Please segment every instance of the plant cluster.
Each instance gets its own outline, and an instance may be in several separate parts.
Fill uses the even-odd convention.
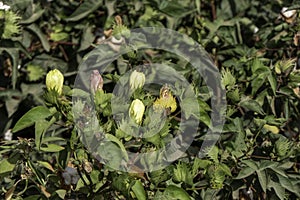
[[[8,0],[0,3],[0,192],[0,198],[25,200],[40,199],[174,199],[300,199],[300,71],[299,67],[300,7],[297,1],[223,0],[189,0],[185,1],[169,0],[120,1],[114,0],[64,0],[58,1]],[[79,77],[84,89],[77,88],[74,82],[78,81],[79,67],[95,49],[99,63],[104,62],[101,56],[108,52],[119,52],[122,45],[131,35],[131,29],[139,27],[159,27],[175,30],[192,38],[203,46],[220,72],[222,85],[226,93],[227,106],[225,123],[217,143],[205,149],[204,157],[199,158],[198,153],[211,126],[212,96],[204,79],[189,62],[169,52],[156,49],[145,49],[126,53],[108,65],[104,71],[92,68],[87,78]],[[180,125],[184,117],[192,117],[200,121],[195,138],[187,150],[182,153],[181,157],[164,168],[145,173],[140,167],[151,165],[151,160],[140,160],[137,166],[133,161],[131,173],[111,168],[129,159],[127,152],[147,153],[167,146],[182,130]],[[192,87],[182,87],[180,82],[162,85],[148,84],[150,72],[155,73],[152,62],[170,67],[187,80]],[[120,96],[131,94],[126,105],[121,105],[121,99],[116,98],[116,91]],[[159,72],[167,77],[171,72],[162,68]],[[120,82],[125,87],[121,90],[113,90]],[[195,94],[196,100],[184,97]],[[104,146],[101,141],[112,141]],[[102,152],[101,158],[93,152]],[[122,76],[127,76],[125,82]]]

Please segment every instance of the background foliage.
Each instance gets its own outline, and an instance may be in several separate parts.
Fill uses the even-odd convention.
[[[11,0],[3,3],[11,6],[12,15],[0,13],[0,50],[1,54],[0,73],[0,118],[1,138],[9,131],[13,131],[13,141],[0,140],[0,197],[8,199],[72,199],[77,198],[104,199],[278,199],[300,199],[300,183],[299,164],[300,146],[299,139],[300,123],[299,86],[300,82],[299,59],[300,20],[297,1],[223,0],[188,0],[184,1],[168,0],[119,1],[113,0],[86,0],[82,1],[68,0],[55,1]],[[210,98],[201,77],[194,74],[190,66],[166,52],[155,52],[150,59],[172,66],[190,80],[193,85],[200,85],[197,91],[202,116],[199,134],[184,157],[162,170],[146,173],[131,174],[114,171],[99,163],[86,149],[80,141],[70,111],[70,93],[80,64],[84,56],[109,35],[117,15],[121,17],[124,25],[129,28],[154,26],[169,28],[188,35],[201,44],[209,53],[222,75],[222,82],[226,89],[228,105],[225,124],[221,138],[204,159],[198,159],[195,154],[201,144],[209,123]],[[136,64],[148,59],[143,52],[137,52],[134,58],[124,56],[110,66],[111,72],[104,75],[106,92],[99,101],[97,109],[107,121],[103,122],[107,130],[119,146],[129,147],[129,139],[112,124],[107,103],[114,82],[130,67],[128,63]],[[50,69],[59,69],[64,75],[64,96],[55,103],[49,101],[45,96],[45,76]],[[166,135],[175,135],[176,123],[173,117],[158,139],[133,143],[139,147],[157,147],[167,142]],[[143,98],[144,104],[152,104],[158,92],[147,100],[147,93],[141,92],[135,95]],[[290,9],[291,13],[281,12],[284,7]]]

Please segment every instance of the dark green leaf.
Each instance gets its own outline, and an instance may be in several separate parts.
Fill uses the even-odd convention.
[[[83,35],[81,39],[80,47],[79,47],[78,51],[81,51],[86,49],[90,47],[93,42],[95,38],[95,37],[93,33],[93,27],[91,26],[89,26],[83,29]]]
[[[30,24],[34,22],[40,18],[44,13],[44,11],[46,10],[42,9],[36,12],[28,18],[24,20],[21,21],[20,24]]]
[[[35,124],[35,143],[38,149],[40,148],[40,144],[41,144],[42,137],[48,126],[48,121],[44,120],[38,120],[40,121],[36,121]]]
[[[78,21],[84,18],[95,11],[96,10],[102,5],[103,5],[103,1],[101,0],[88,0],[86,1],[85,1],[73,12],[71,16],[68,17],[64,20],[69,21]]]
[[[242,107],[248,110],[250,110],[258,113],[262,115],[264,115],[264,112],[262,108],[255,100],[251,99],[245,99],[243,100],[238,104]]]
[[[21,117],[15,125],[12,131],[15,132],[19,131],[32,125],[36,122],[42,119],[44,119],[52,115],[48,108],[47,108],[43,106],[38,106],[36,107],[35,107],[30,110],[25,114]]]
[[[167,199],[176,199],[185,200],[189,200],[191,199],[187,192],[185,190],[174,185],[170,185],[165,189],[164,194],[165,196],[169,198]]]
[[[253,174],[254,172],[255,174],[255,170],[249,167],[245,167],[247,168],[242,168],[237,177],[234,178],[237,179],[242,179],[247,177]]]
[[[259,181],[262,188],[264,192],[266,192],[268,184],[268,178],[266,172],[264,170],[260,171],[262,170],[257,170],[259,171],[256,171],[258,178]]]
[[[26,28],[33,32],[33,33],[37,35],[41,42],[45,50],[48,52],[50,51],[50,45],[48,40],[47,39],[47,38],[41,30],[36,24],[32,24],[26,27]]]
[[[268,187],[271,188],[273,188],[276,194],[279,198],[281,200],[283,200],[287,199],[285,197],[285,189],[277,182],[273,182],[275,181],[270,180]]]
[[[271,72],[268,77],[268,80],[272,89],[274,95],[276,95],[277,87],[277,82],[275,77]]]
[[[48,152],[58,152],[64,150],[62,149],[66,149],[65,148],[59,145],[53,144],[47,144],[46,147],[43,147],[39,148],[43,151]]]

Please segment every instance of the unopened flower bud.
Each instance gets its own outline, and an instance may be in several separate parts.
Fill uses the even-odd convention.
[[[130,81],[129,79],[130,88],[133,90],[137,90],[135,89],[142,88],[144,86],[145,82],[145,77],[144,73],[140,72],[138,72],[135,70],[131,73],[130,77]]]
[[[60,95],[62,92],[63,84],[64,80],[64,76],[63,75],[59,70],[55,69],[50,71],[49,71],[46,76],[46,86],[48,91],[54,90]]]
[[[129,114],[131,118],[133,118],[136,123],[139,124],[141,123],[145,109],[145,107],[142,101],[138,99],[135,99],[131,104],[129,111]]]
[[[90,78],[90,88],[92,93],[95,94],[97,90],[102,90],[103,88],[103,79],[98,70],[93,70],[91,75]]]

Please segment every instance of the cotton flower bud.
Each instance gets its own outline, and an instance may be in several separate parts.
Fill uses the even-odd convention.
[[[134,119],[134,121],[138,124],[140,124],[142,121],[143,116],[145,109],[145,107],[142,101],[138,99],[135,99],[131,104],[130,108],[129,109],[129,114],[132,119]]]
[[[145,82],[145,77],[144,73],[140,72],[138,72],[135,70],[131,73],[130,77],[130,81],[129,79],[130,88],[133,90],[137,90],[135,89],[142,88],[144,86]]]
[[[50,71],[49,71],[46,76],[46,86],[48,91],[52,91],[52,90],[56,91],[59,95],[62,93],[63,84],[64,80],[64,76],[63,75],[59,70],[55,69]]]
[[[95,94],[96,92],[96,91],[104,89],[103,88],[103,79],[98,70],[93,70],[91,75],[90,78],[90,88],[92,93]]]

